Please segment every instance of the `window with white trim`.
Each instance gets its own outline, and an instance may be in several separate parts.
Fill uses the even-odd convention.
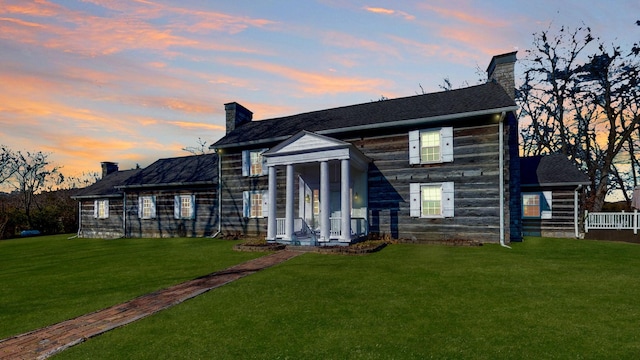
[[[453,161],[453,127],[442,127],[444,128],[417,130],[409,132],[409,160],[410,164],[425,164],[449,162]]]
[[[242,170],[243,176],[260,176],[268,174],[268,168],[266,165],[266,161],[262,154],[267,149],[261,149],[257,150],[244,150],[242,153]]]
[[[268,190],[262,191],[243,191],[243,213],[245,218],[264,218],[268,216]]]
[[[195,216],[195,195],[176,195],[174,198],[174,219],[193,219]]]
[[[105,219],[109,217],[109,202],[108,198],[103,200],[95,200],[94,203],[94,218],[103,219]]]
[[[139,218],[144,219],[154,219],[156,216],[156,200],[155,196],[139,196],[138,209]]]
[[[454,182],[445,182],[441,183],[410,183],[410,213],[411,217],[428,218],[442,218],[454,216]]]
[[[522,218],[527,218],[552,219],[552,191],[544,191],[540,192],[522,193]]]

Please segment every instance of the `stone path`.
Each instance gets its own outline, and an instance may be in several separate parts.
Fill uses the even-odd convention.
[[[208,275],[136,298],[130,301],[30,332],[0,340],[0,359],[44,359],[93,337],[148,316],[206,292],[212,289],[292,258],[302,253],[296,251],[284,250],[243,263]]]

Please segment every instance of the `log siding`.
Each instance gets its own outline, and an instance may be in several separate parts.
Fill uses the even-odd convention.
[[[124,226],[127,237],[159,238],[176,237],[203,237],[215,235],[218,228],[217,205],[217,191],[214,184],[204,188],[158,189],[135,192],[130,191],[126,193],[126,219]],[[176,219],[174,212],[174,199],[175,195],[195,195],[195,213],[193,219]],[[152,219],[141,219],[138,212],[139,200],[143,196],[155,196],[156,217]]]

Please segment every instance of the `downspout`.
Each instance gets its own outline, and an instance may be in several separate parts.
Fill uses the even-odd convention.
[[[578,225],[579,217],[579,211],[578,196],[578,192],[582,189],[582,185],[578,185],[576,189],[574,191],[574,221],[575,237],[579,239],[579,223]]]
[[[216,238],[221,232],[221,208],[222,208],[221,204],[222,198],[222,188],[221,165],[221,159],[222,151],[219,149],[214,149],[218,156],[217,160],[218,164],[217,188],[218,202],[218,209],[217,213],[218,217],[218,227],[217,232],[210,238]]]
[[[127,209],[126,202],[126,192],[127,191],[123,190],[123,236],[121,237],[126,238],[127,234],[126,229]]]
[[[511,249],[511,247],[505,244],[505,227],[504,223],[505,219],[504,212],[505,207],[504,200],[505,191],[504,186],[504,120],[506,116],[506,112],[503,111],[500,115],[499,124],[499,194],[500,198],[499,207],[500,231],[500,246]]]
[[[78,227],[77,234],[74,236],[68,238],[66,239],[70,239],[79,238],[81,233],[82,221],[81,222],[82,216],[82,200],[79,200],[78,203]]]

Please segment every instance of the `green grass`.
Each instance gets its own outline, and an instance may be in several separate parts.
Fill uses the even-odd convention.
[[[574,240],[531,238],[509,250],[493,245],[474,248],[413,245],[392,245],[377,253],[359,257],[306,254],[274,267],[229,284],[148,318],[108,333],[61,353],[60,359],[156,359],[160,358],[219,359],[606,359],[637,359],[640,354],[640,245]]]
[[[231,250],[235,242],[207,239],[126,239],[108,240],[86,239],[68,239],[69,235],[61,235],[0,241],[0,338],[18,334],[104,308],[168,286],[201,276],[259,256],[257,253],[239,253]]]

